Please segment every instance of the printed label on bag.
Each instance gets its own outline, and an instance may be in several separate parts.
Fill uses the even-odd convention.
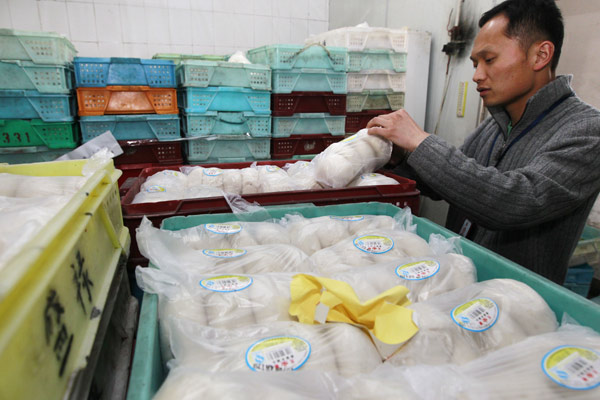
[[[365,217],[360,215],[356,215],[354,216],[330,216],[331,219],[344,221],[348,221],[352,222],[355,221],[359,221],[364,220]]]
[[[211,257],[218,258],[234,258],[242,256],[246,254],[246,250],[240,249],[205,249],[201,252],[206,255]]]
[[[206,224],[205,227],[208,231],[218,234],[232,234],[239,233],[242,229],[241,225],[233,223],[222,223],[218,224]]]
[[[401,278],[407,280],[423,280],[431,277],[435,275],[440,269],[440,265],[437,261],[433,260],[425,260],[421,261],[413,262],[401,265],[396,268],[396,274]]]
[[[169,170],[164,170],[163,169],[162,174],[166,176],[180,177],[182,174],[180,172]]]
[[[358,136],[359,135],[355,134],[351,136],[342,140],[341,142],[343,143],[344,142],[349,142],[355,140]]]
[[[212,177],[214,177],[222,174],[224,172],[219,168],[207,168],[203,170],[204,175]]]
[[[302,366],[310,356],[311,348],[309,342],[299,337],[291,336],[279,336],[260,340],[249,347],[246,353],[246,362],[249,368],[254,371],[277,371],[296,370]]]
[[[391,250],[394,245],[394,241],[390,238],[383,236],[369,235],[361,236],[354,239],[354,245],[360,250],[368,253],[375,254],[382,254],[387,252]]]
[[[166,188],[163,187],[158,185],[153,185],[146,188],[146,192],[151,193],[153,193],[166,192]]]
[[[253,282],[252,278],[243,276],[231,275],[224,275],[220,276],[211,278],[200,281],[200,286],[208,290],[219,292],[234,292],[243,290],[249,287]]]
[[[374,173],[370,173],[368,174],[363,174],[359,177],[362,179],[373,178],[375,178],[379,175]]]
[[[600,354],[594,350],[581,347],[569,346],[559,346],[548,352],[544,357],[542,361],[542,369],[547,376],[553,381],[562,386],[569,389],[580,390],[588,390],[600,386]]]
[[[497,322],[499,311],[497,304],[493,300],[486,298],[479,298],[455,307],[451,312],[451,316],[454,322],[461,327],[469,331],[478,332],[484,331],[492,327]]]
[[[274,166],[268,165],[270,166],[266,166],[266,171],[271,172],[277,172],[280,168],[276,166]]]

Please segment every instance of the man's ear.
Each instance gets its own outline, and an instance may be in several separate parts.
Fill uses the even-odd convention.
[[[534,71],[539,71],[545,68],[549,64],[551,63],[554,53],[555,47],[553,43],[549,41],[541,41],[543,42],[536,43],[531,47],[534,52],[533,57],[533,67]]]

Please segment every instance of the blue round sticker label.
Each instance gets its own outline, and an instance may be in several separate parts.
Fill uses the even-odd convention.
[[[566,388],[576,390],[589,390],[600,386],[600,353],[594,350],[577,346],[570,346],[566,345],[557,347],[546,353],[542,361],[542,370],[550,379],[559,385]]]
[[[492,300],[488,298],[478,298],[465,303],[454,308],[451,312],[451,316],[454,322],[462,328],[469,331],[476,332],[481,332],[490,329],[497,321],[499,313],[499,309],[496,303]]]
[[[413,262],[401,265],[396,268],[396,274],[401,278],[407,280],[422,280],[427,279],[433,276],[439,272],[440,266],[439,262],[432,260],[425,260],[421,261]]]
[[[215,223],[211,224],[206,224],[205,227],[208,231],[218,234],[233,234],[238,233],[242,230],[242,226],[236,223]]]
[[[382,254],[387,252],[391,250],[394,246],[394,241],[390,238],[385,236],[373,235],[366,235],[355,238],[353,242],[356,248],[364,252],[372,254]]]
[[[291,371],[296,370],[302,366],[309,358],[311,351],[311,347],[309,342],[299,337],[293,336],[277,336],[263,339],[255,343],[248,348],[246,354],[246,363],[251,370],[256,371]]]
[[[208,290],[219,292],[234,292],[243,290],[249,287],[253,283],[253,279],[250,277],[234,275],[224,275],[220,276],[207,279],[200,281],[200,286]]]
[[[248,252],[243,249],[203,249],[203,254],[210,257],[219,258],[236,258],[244,255]]]

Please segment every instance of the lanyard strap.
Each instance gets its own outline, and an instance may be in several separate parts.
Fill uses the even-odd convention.
[[[504,156],[513,145],[521,139],[528,133],[537,125],[551,112],[564,101],[568,98],[574,95],[572,92],[562,97],[554,103],[547,109],[544,111],[529,125],[516,137],[500,155],[494,166],[498,165]],[[499,132],[495,137],[491,147],[488,154],[486,165],[489,166],[490,161],[492,153],[498,138],[502,132]]]

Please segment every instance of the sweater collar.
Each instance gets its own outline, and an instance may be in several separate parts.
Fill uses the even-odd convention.
[[[520,120],[513,128],[512,133],[522,130],[532,122],[542,113],[558,100],[562,97],[567,95],[573,92],[570,83],[573,75],[560,75],[543,87],[528,100],[523,114]],[[507,128],[510,121],[510,117],[503,107],[488,107],[490,113],[503,132],[505,138],[508,136]]]

